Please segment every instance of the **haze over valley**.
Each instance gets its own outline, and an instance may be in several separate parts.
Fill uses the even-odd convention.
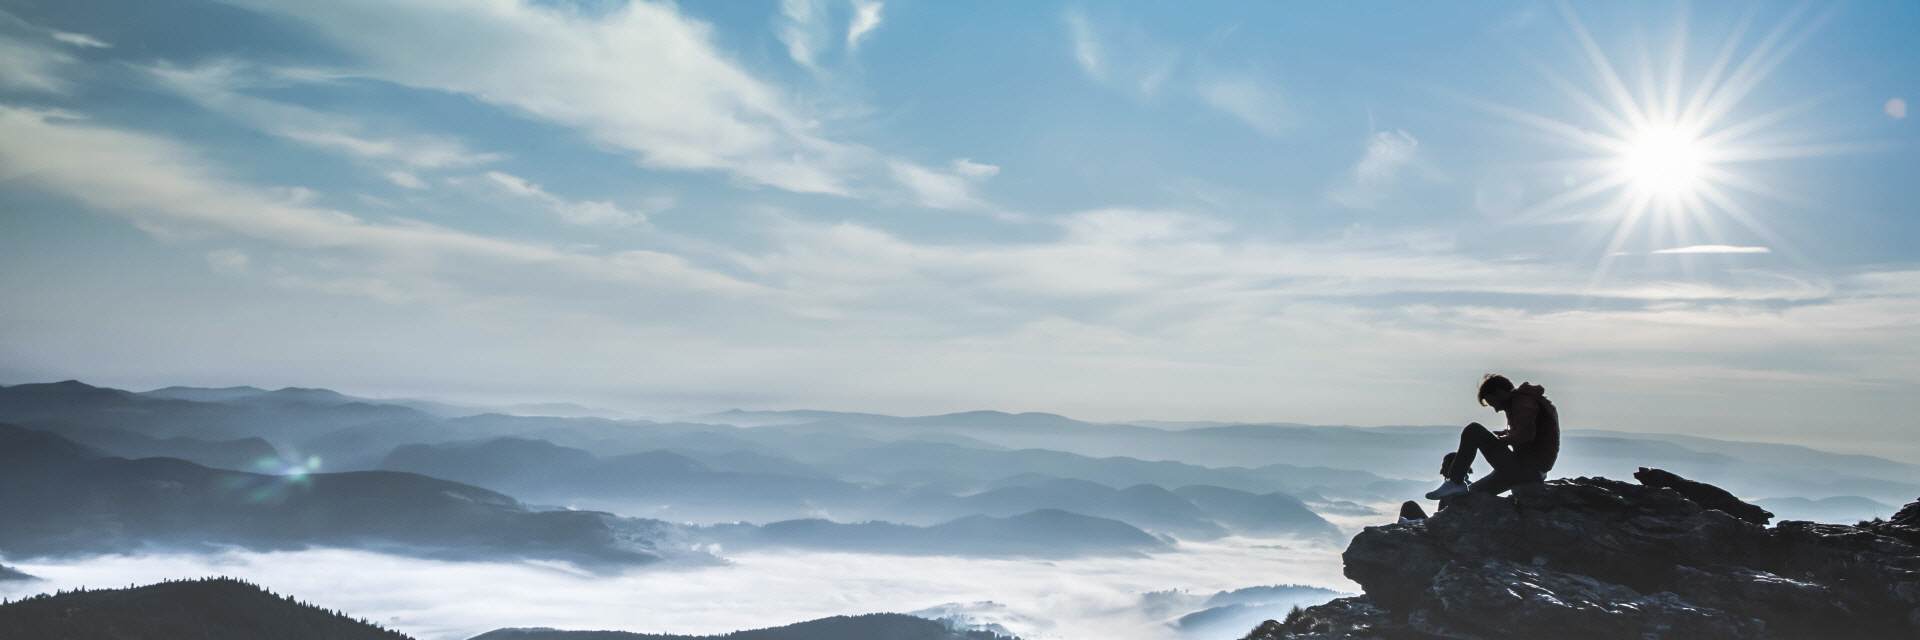
[[[1388,520],[1399,499],[1430,484],[1423,465],[1452,435],[1443,427],[1369,428],[1226,424],[1177,428],[1084,422],[1058,415],[985,411],[914,417],[808,411],[728,411],[680,421],[517,415],[437,403],[356,398],[321,389],[168,388],[139,392],[66,381],[0,387],[0,510],[12,515],[0,529],[4,563],[36,578],[0,582],[0,592],[14,598],[52,589],[120,585],[196,575],[230,575],[270,585],[422,638],[463,638],[504,627],[604,628],[667,633],[716,633],[858,613],[911,612],[1026,638],[1218,636],[1355,589],[1339,571],[1337,550],[1359,526]],[[1920,494],[1920,467],[1889,460],[1779,445],[1570,430],[1568,473],[1622,475],[1649,464],[1703,477],[1786,513],[1839,522],[1878,517],[1903,495]]]

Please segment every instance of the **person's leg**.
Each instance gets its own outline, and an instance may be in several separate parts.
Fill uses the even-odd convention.
[[[1459,450],[1447,456],[1450,460],[1444,463],[1443,474],[1446,478],[1440,487],[1426,494],[1427,499],[1444,500],[1468,493],[1470,489],[1466,482],[1466,477],[1471,468],[1476,453],[1486,458],[1496,474],[1502,469],[1518,468],[1518,461],[1510,448],[1482,425],[1474,422],[1461,430]]]
[[[1519,485],[1544,482],[1544,474],[1533,470],[1526,465],[1517,462],[1504,468],[1496,470],[1480,480],[1473,482],[1468,489],[1474,492],[1481,492],[1497,495]]]
[[[1445,478],[1450,478],[1452,473],[1452,468],[1453,462],[1456,458],[1456,452],[1448,452],[1443,457],[1443,461],[1439,473]],[[1471,474],[1471,468],[1469,465],[1466,469],[1462,470],[1462,475],[1466,475]]]
[[[1517,461],[1510,447],[1496,438],[1493,433],[1477,422],[1464,427],[1461,433],[1459,448],[1453,456],[1452,465],[1446,474],[1448,479],[1463,482],[1474,460],[1476,453],[1484,457],[1497,474],[1502,469],[1517,468]]]
[[[1497,469],[1486,476],[1472,483],[1469,488],[1473,492],[1477,492],[1497,495],[1513,487],[1526,482],[1529,475],[1515,468]]]

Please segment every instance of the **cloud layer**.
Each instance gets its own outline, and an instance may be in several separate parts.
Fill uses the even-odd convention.
[[[236,576],[320,606],[338,609],[428,640],[460,640],[498,627],[523,626],[710,635],[842,614],[913,611],[950,603],[997,602],[996,612],[1026,638],[1156,640],[1167,637],[1168,629],[1141,609],[1142,593],[1180,588],[1200,593],[1277,583],[1311,583],[1352,591],[1329,550],[1320,547],[1280,548],[1270,542],[1232,539],[1147,558],[1032,561],[821,553],[737,555],[726,566],[642,569],[612,576],[587,574],[563,566],[440,562],[346,550],[102,557],[72,564],[8,563],[48,581],[0,584],[0,592],[12,598],[58,588],[118,586],[198,575]]]

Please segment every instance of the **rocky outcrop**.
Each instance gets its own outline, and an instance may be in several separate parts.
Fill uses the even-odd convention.
[[[1355,537],[1343,556],[1346,575],[1364,588],[1365,596],[1337,600],[1255,628],[1247,640],[1362,638],[1412,639],[1567,638],[1920,638],[1920,500],[1889,518],[1847,526],[1794,521],[1765,526],[1772,515],[1718,488],[1656,469],[1642,469],[1635,484],[1600,478],[1561,480],[1516,488],[1510,498],[1475,494],[1459,498],[1429,519],[1370,527]]]

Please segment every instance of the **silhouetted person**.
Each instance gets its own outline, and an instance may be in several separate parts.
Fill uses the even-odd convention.
[[[1442,500],[1475,491],[1496,494],[1521,484],[1543,481],[1556,461],[1560,442],[1559,425],[1556,407],[1544,395],[1544,387],[1525,382],[1516,388],[1505,376],[1488,374],[1479,388],[1478,397],[1480,404],[1506,414],[1508,428],[1494,433],[1475,421],[1462,430],[1458,450],[1443,460],[1442,474],[1446,479],[1439,488],[1426,494],[1427,499]],[[1466,479],[1476,455],[1483,456],[1494,470],[1486,476],[1468,486]]]

